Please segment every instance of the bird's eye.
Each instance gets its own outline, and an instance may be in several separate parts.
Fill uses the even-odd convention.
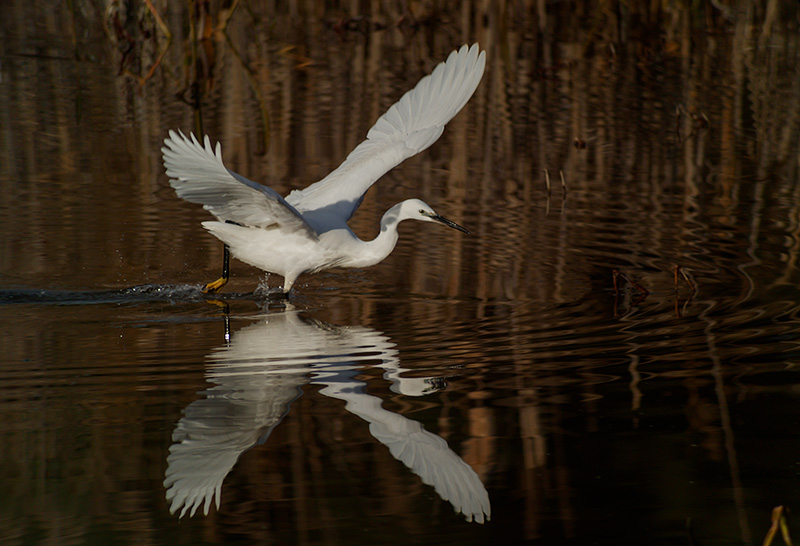
[[[419,213],[423,215],[425,214],[425,213],[424,209],[419,209]]]

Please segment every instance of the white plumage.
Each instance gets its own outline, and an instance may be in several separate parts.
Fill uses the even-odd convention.
[[[485,66],[485,53],[475,44],[455,51],[381,116],[367,134],[367,138],[352,151],[341,165],[322,180],[303,189],[293,191],[285,198],[266,186],[253,182],[226,168],[223,162],[219,142],[214,149],[206,135],[203,145],[194,137],[171,131],[162,150],[167,174],[178,196],[188,201],[201,204],[219,220],[204,222],[203,226],[230,247],[234,256],[247,263],[284,277],[283,291],[288,293],[300,274],[335,267],[366,267],[378,263],[391,253],[397,241],[397,224],[406,219],[438,222],[468,233],[465,229],[437,214],[425,203],[417,199],[410,199],[397,204],[382,217],[380,234],[371,241],[362,241],[352,232],[347,224],[371,185],[396,165],[432,145],[441,135],[446,124],[459,112],[474,93],[482,77]]]

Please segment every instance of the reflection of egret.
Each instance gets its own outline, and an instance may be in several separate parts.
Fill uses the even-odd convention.
[[[446,124],[459,112],[473,94],[483,76],[486,54],[475,44],[454,52],[388,110],[369,131],[366,139],[353,150],[339,167],[322,180],[304,189],[291,192],[285,199],[272,189],[249,180],[227,169],[223,164],[220,145],[214,151],[207,136],[203,147],[193,135],[189,138],[171,131],[162,149],[166,171],[179,197],[202,205],[219,220],[203,222],[204,227],[226,244],[237,258],[252,265],[284,277],[283,291],[288,294],[299,274],[335,267],[366,267],[379,263],[391,253],[398,239],[397,224],[407,219],[441,223],[467,233],[466,229],[437,214],[429,205],[417,199],[406,200],[389,209],[382,217],[380,234],[371,241],[362,241],[352,232],[347,224],[372,184],[396,165],[429,147],[440,137]],[[205,292],[217,292],[227,281],[227,260],[222,278],[205,286]]]
[[[404,379],[395,347],[386,336],[374,330],[362,327],[335,328],[316,322],[303,320],[295,311],[269,315],[262,321],[234,333],[230,344],[211,354],[208,380],[216,385],[205,392],[205,397],[190,404],[173,434],[165,482],[171,512],[193,515],[202,504],[206,515],[215,496],[218,508],[222,483],[241,453],[257,443],[263,443],[289,410],[290,403],[301,394],[300,386],[307,383],[325,385],[320,393],[346,401],[346,409],[368,422],[370,433],[389,448],[392,455],[404,464],[469,520],[481,522],[491,514],[488,493],[474,470],[449,448],[445,440],[425,430],[420,423],[382,408],[380,399],[365,393],[365,383],[354,377],[367,362],[385,369],[384,377],[391,380],[393,391],[414,394],[435,390],[437,382],[429,379]]]
[[[365,384],[352,378],[326,375],[325,379],[315,378],[314,383],[329,383],[320,393],[346,401],[346,409],[369,423],[369,429],[372,436],[388,447],[393,457],[403,463],[425,483],[431,485],[443,500],[450,501],[456,511],[464,514],[468,521],[484,522],[484,515],[490,517],[490,507],[488,495],[477,474],[464,460],[451,450],[443,438],[424,429],[420,423],[384,409],[379,398],[364,393]]]

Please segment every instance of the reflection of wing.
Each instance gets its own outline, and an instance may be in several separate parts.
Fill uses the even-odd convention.
[[[370,423],[370,432],[375,438],[388,447],[393,457],[403,463],[425,483],[432,486],[442,499],[451,503],[455,511],[464,514],[467,520],[482,523],[492,515],[488,494],[476,472],[448,446],[444,439],[425,430],[420,423],[382,408],[380,399],[364,393],[364,383],[359,381],[343,381],[339,378],[315,378],[314,382],[329,385],[320,392],[325,395],[347,401],[346,409]]]
[[[209,357],[208,381],[217,384],[203,393],[203,397],[189,405],[174,432],[164,484],[172,514],[181,509],[179,517],[193,515],[201,505],[206,515],[214,498],[219,508],[222,482],[242,453],[257,443],[263,444],[288,411],[290,403],[301,394],[300,387],[309,381],[308,375],[313,366],[324,366],[328,369],[353,369],[354,365],[364,361],[383,361],[394,356],[393,344],[379,332],[362,327],[338,328],[301,320],[296,312],[271,314],[262,322],[243,328],[233,335],[230,346],[223,346]],[[337,367],[338,363],[346,364],[345,368]]]
[[[468,522],[474,520],[479,523],[484,523],[484,514],[487,521],[492,516],[488,493],[474,470],[449,447],[444,439],[423,429],[420,423],[392,414],[403,419],[405,423],[397,423],[397,418],[370,422],[370,431],[375,438],[389,447],[392,456],[404,464],[420,477],[423,482],[432,486],[442,499],[450,502],[457,513],[463,513]]]
[[[302,319],[294,311],[268,315],[263,321],[244,328],[234,334],[229,345],[211,353],[207,377],[215,386],[204,392],[205,396],[189,405],[173,434],[165,481],[171,513],[194,514],[202,504],[206,515],[215,497],[218,508],[222,482],[242,453],[258,442],[264,442],[286,414],[292,401],[301,393],[301,386],[309,381],[326,386],[321,393],[347,401],[346,409],[370,423],[370,431],[376,439],[388,446],[393,456],[401,461],[469,520],[481,522],[490,515],[488,495],[476,473],[437,436],[424,430],[419,423],[383,409],[380,399],[364,393],[365,383],[352,378],[365,363],[376,364],[385,370],[384,376],[392,380],[395,392],[431,392],[441,380],[403,378],[396,351],[390,340],[380,332],[359,326],[340,328]]]
[[[215,495],[218,509],[222,482],[242,453],[257,443],[263,443],[288,411],[290,403],[300,395],[300,385],[307,383],[307,378],[291,369],[280,373],[279,369],[268,375],[238,376],[204,392],[204,397],[189,405],[172,436],[174,444],[170,447],[165,482],[171,514],[182,508],[180,518],[189,510],[191,517],[202,503],[206,514]]]

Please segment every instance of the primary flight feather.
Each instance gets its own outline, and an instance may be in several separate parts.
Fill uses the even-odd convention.
[[[476,44],[454,51],[428,75],[383,114],[369,131],[366,139],[353,150],[339,167],[323,179],[302,190],[293,190],[285,199],[270,188],[249,180],[224,167],[219,143],[213,148],[207,135],[202,144],[192,135],[171,131],[162,150],[167,175],[178,196],[188,201],[201,204],[218,220],[203,222],[203,226],[228,246],[235,257],[252,265],[284,277],[283,291],[288,294],[299,274],[335,267],[365,267],[378,263],[391,253],[397,241],[397,224],[406,219],[438,222],[467,233],[466,229],[435,213],[431,207],[417,199],[410,199],[397,204],[383,215],[380,234],[372,241],[362,241],[352,232],[347,224],[369,188],[384,174],[403,161],[429,147],[440,137],[446,124],[460,111],[476,90],[485,69],[485,53]],[[209,291],[216,291],[228,280],[225,274],[216,284],[208,285]]]

